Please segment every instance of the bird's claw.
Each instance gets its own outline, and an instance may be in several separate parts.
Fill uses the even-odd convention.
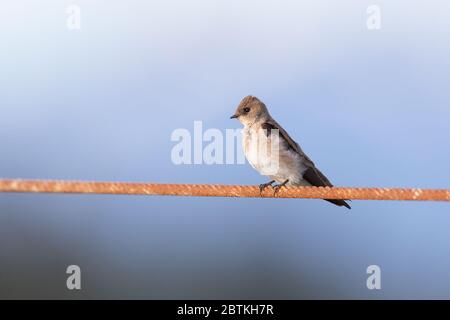
[[[280,190],[282,186],[281,185],[277,185],[273,187],[274,190],[273,195],[276,196],[279,191]]]
[[[268,186],[272,186],[272,184],[276,181],[269,181],[271,182],[261,184],[259,185],[260,195],[261,197],[262,195],[262,193],[266,187],[267,188]]]
[[[276,195],[282,187],[284,187],[289,181],[290,180],[286,180],[286,181],[282,183],[275,186],[273,186],[274,191],[273,196],[277,196]]]

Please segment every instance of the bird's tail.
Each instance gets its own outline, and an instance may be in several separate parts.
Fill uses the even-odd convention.
[[[351,209],[350,205],[345,201],[344,200],[336,199],[323,199],[338,206],[344,206],[349,209]]]

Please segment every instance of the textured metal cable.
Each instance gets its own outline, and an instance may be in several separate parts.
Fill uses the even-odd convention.
[[[159,195],[217,197],[266,197],[289,198],[344,199],[373,200],[410,200],[433,201],[450,201],[450,189],[389,188],[369,188],[319,187],[296,187],[282,188],[275,196],[272,189],[268,188],[260,195],[258,186],[224,185],[190,184],[166,184],[144,183],[106,182],[92,182],[45,180],[0,179],[0,192],[21,193],[59,193],[129,195]]]

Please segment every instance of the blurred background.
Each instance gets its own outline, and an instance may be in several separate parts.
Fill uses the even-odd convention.
[[[171,133],[179,127],[192,131],[194,120],[203,121],[203,128],[236,129],[240,124],[228,119],[241,99],[248,94],[257,95],[336,186],[357,186],[449,188],[450,91],[450,3],[445,0],[405,0],[391,1],[331,0],[297,1],[177,0],[161,1],[15,0],[0,4],[0,176],[4,178],[26,178],[183,183],[258,184],[267,181],[248,165],[173,165]],[[241,299],[450,298],[450,208],[449,203],[353,201],[351,212],[319,200],[287,199],[245,199],[74,195],[0,194],[0,298],[60,298]],[[66,267],[72,264],[81,266],[82,290],[69,291],[66,287]],[[366,289],[366,267],[373,264],[381,266],[381,290]],[[67,26],[69,4],[81,8],[81,30],[70,30]],[[380,6],[381,30],[369,30],[367,9],[371,4]]]

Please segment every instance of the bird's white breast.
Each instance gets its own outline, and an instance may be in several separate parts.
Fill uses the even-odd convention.
[[[243,132],[243,145],[244,153],[250,165],[254,168],[261,174],[270,177],[278,182],[283,182],[288,179],[292,184],[298,184],[302,182],[302,174],[306,168],[303,164],[302,158],[294,151],[285,145],[281,138],[271,141],[272,136],[267,136],[263,130],[257,129],[261,126],[254,126],[250,127],[244,127]]]
[[[243,143],[244,153],[251,166],[262,174],[264,170],[268,165],[270,160],[267,155],[260,152],[259,147],[262,143],[267,142],[267,139],[262,141],[258,140],[265,138],[258,135],[258,130],[251,128],[246,127],[243,131]]]

